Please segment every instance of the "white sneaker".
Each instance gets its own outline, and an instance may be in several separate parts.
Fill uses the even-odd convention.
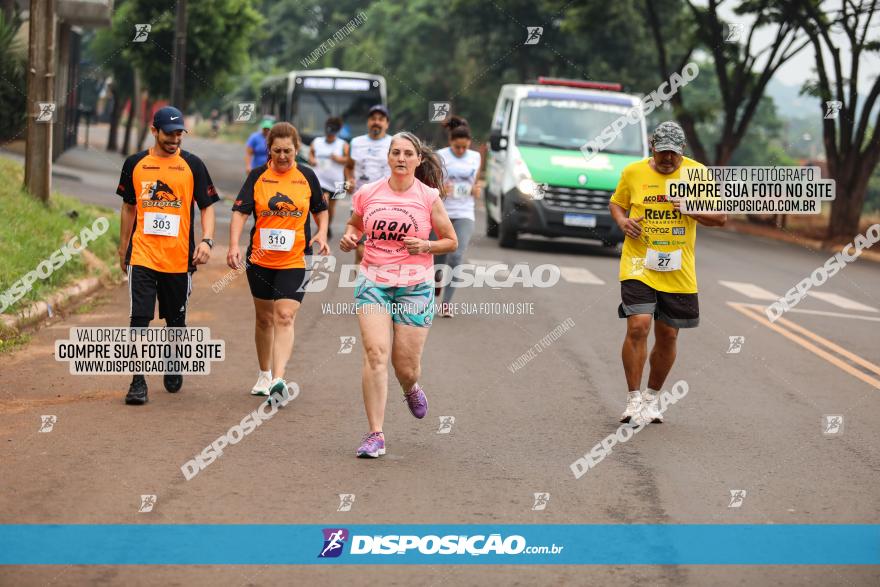
[[[452,307],[450,303],[443,303],[441,306],[441,317],[448,318],[452,318],[453,316]]]
[[[632,392],[628,392],[628,398],[625,410],[622,415],[619,421],[622,423],[629,423],[632,417],[639,413],[643,406],[642,396],[640,391],[634,391]]]
[[[655,423],[663,423],[663,418],[659,408],[659,401],[658,394],[650,394],[647,390],[642,394],[642,398],[645,405],[645,419],[650,418],[650,422]]]
[[[271,377],[266,375],[261,372],[258,376],[258,380],[251,390],[251,395],[260,396],[268,396],[271,382],[272,382]]]

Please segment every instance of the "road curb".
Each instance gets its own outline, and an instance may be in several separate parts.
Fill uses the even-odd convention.
[[[781,232],[777,229],[766,226],[758,226],[735,220],[727,223],[724,229],[729,231],[752,236],[758,236],[805,247],[815,251],[824,251],[832,254],[841,251],[845,245],[829,244],[817,239],[812,239],[786,232]],[[880,252],[863,249],[859,258],[871,261],[880,264]]]
[[[47,299],[35,302],[14,316],[1,315],[3,328],[18,331],[29,326],[40,322],[54,315],[57,309],[66,307],[104,288],[101,278],[97,277],[89,277],[80,280],[73,284],[51,295]]]

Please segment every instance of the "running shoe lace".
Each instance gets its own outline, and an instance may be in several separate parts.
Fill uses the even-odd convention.
[[[415,405],[420,407],[424,406],[424,402],[422,400],[418,389],[414,389],[405,393],[404,400],[411,405]]]

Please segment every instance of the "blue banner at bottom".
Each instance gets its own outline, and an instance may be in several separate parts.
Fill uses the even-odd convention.
[[[140,525],[0,525],[0,565],[112,565],[267,564],[290,565],[317,564],[439,564],[696,565],[880,565],[880,525],[635,525],[186,525],[144,524]]]

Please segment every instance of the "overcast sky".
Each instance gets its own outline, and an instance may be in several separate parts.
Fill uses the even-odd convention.
[[[811,45],[809,45],[780,68],[775,75],[776,80],[789,85],[801,86],[806,79],[815,77],[815,54]],[[859,84],[860,93],[867,93],[867,89],[880,74],[880,56],[874,53],[867,56],[863,55],[860,61]],[[743,43],[748,34],[748,28],[754,19],[745,19],[733,13],[733,9],[740,3],[727,1],[719,6],[719,14],[725,21],[733,23],[742,22],[746,28],[743,34]],[[776,26],[765,26],[755,32],[753,39],[753,47],[763,48],[771,43],[775,36]],[[841,54],[845,70],[848,74],[851,55],[847,38],[842,34],[832,34],[832,40],[842,49],[847,48]],[[880,14],[875,14],[867,38],[880,38]],[[840,0],[823,3],[827,7],[837,9],[840,5]],[[826,59],[826,69],[831,68],[831,62]],[[697,4],[707,5],[697,0]]]

